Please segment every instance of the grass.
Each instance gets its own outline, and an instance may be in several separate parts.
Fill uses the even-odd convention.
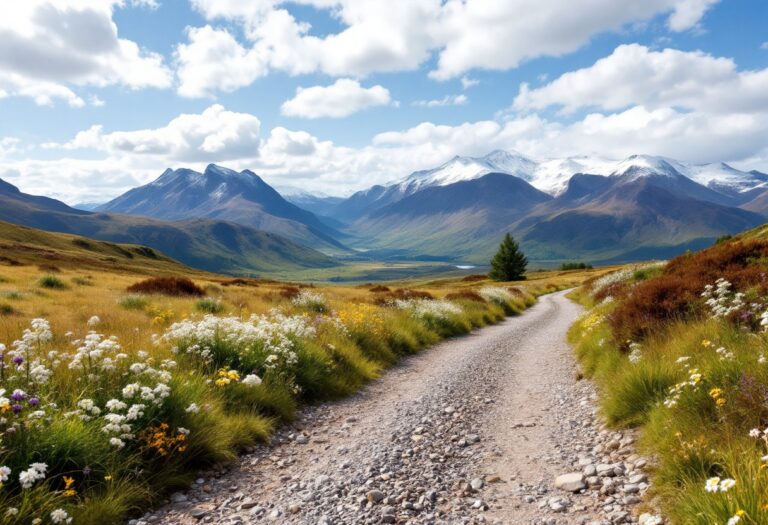
[[[681,256],[664,267],[654,266],[623,272],[622,279],[608,278],[590,282],[570,296],[590,309],[568,333],[584,373],[600,386],[602,412],[609,424],[619,427],[638,427],[641,431],[640,447],[654,458],[653,500],[671,523],[688,524],[725,523],[738,512],[743,512],[741,523],[768,523],[768,472],[762,459],[768,452],[768,439],[749,437],[750,430],[768,428],[768,334],[760,325],[761,314],[768,309],[764,255],[768,245],[765,235],[753,233],[722,241],[706,251]],[[723,315],[716,315],[702,294],[704,287],[720,278],[727,279],[733,285],[717,299]],[[707,479],[715,477],[736,479],[736,486],[726,493],[710,493],[703,490]],[[744,299],[737,299],[735,292],[744,293]]]
[[[192,271],[160,258],[151,263],[135,253],[135,271],[127,260],[113,270],[93,259],[78,261],[83,252],[108,249],[95,241],[66,239],[55,265],[61,270],[54,276],[65,288],[42,286],[39,265],[24,248],[7,254],[19,263],[2,267],[1,298],[13,301],[11,313],[0,315],[0,342],[9,349],[39,317],[49,321],[51,338],[32,336],[22,353],[26,363],[38,362],[53,372],[47,381],[30,383],[25,366],[7,368],[1,382],[8,409],[14,388],[26,391],[18,416],[7,410],[5,427],[21,421],[15,433],[5,433],[0,448],[0,466],[8,466],[13,472],[0,491],[0,509],[19,508],[19,518],[0,515],[0,523],[26,523],[37,517],[48,523],[52,511],[61,507],[78,523],[120,523],[189,481],[200,469],[234,458],[242,449],[269,437],[276,425],[291,419],[299,405],[348,396],[403,357],[418,352],[444,338],[462,334],[524,311],[540,295],[576,285],[605,270],[536,273],[523,283],[496,284],[480,278],[424,276],[418,280],[394,282],[383,285],[309,287],[295,283],[240,279]],[[132,438],[104,431],[108,402],[114,399],[131,406],[140,402],[123,390],[133,384],[167,393],[158,403],[143,401],[142,415],[130,421]],[[36,461],[48,464],[45,478],[28,489],[20,488],[18,475]],[[87,336],[99,349],[75,365],[68,366]],[[425,301],[427,314],[413,306],[393,307],[394,301]],[[146,279],[150,264],[162,265],[162,280]],[[197,329],[206,317],[219,323],[213,333]],[[77,404],[90,400],[102,411],[97,415]],[[483,297],[483,289],[492,286],[502,289],[490,300]],[[186,322],[195,328],[181,338],[178,323]],[[28,419],[38,409],[46,413],[42,420]],[[444,301],[452,307],[441,311],[433,306]],[[94,362],[106,356],[113,360],[105,365]],[[129,408],[117,408],[115,414],[126,415]],[[121,439],[122,447],[111,443],[110,438]],[[70,494],[65,477],[73,479]],[[178,290],[195,290],[194,294],[180,294]],[[39,238],[39,250],[48,249]]]
[[[49,289],[58,290],[63,290],[67,288],[67,285],[59,278],[55,276],[51,275],[45,275],[39,279],[38,283],[40,287]]]

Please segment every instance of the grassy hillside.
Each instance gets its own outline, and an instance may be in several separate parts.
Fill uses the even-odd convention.
[[[683,255],[666,264],[623,270],[592,281],[575,295],[592,309],[573,327],[571,335],[585,373],[595,379],[601,387],[603,413],[611,425],[636,426],[642,429],[641,446],[656,459],[654,492],[663,515],[673,523],[686,524],[735,523],[768,523],[768,379],[768,228],[764,226],[700,252]]]
[[[19,245],[0,261],[0,380],[0,477],[0,524],[27,524],[38,518],[49,524],[52,513],[73,517],[76,524],[116,524],[160,501],[169,491],[189,483],[199,469],[234,457],[241,449],[266,438],[278,423],[290,419],[299,404],[341,397],[353,392],[399,359],[443,339],[500,320],[533,304],[537,295],[576,285],[599,272],[539,272],[527,283],[490,283],[482,278],[456,278],[351,287],[314,287],[227,277],[187,270],[168,259],[124,255],[113,267],[103,263],[115,253],[141,251],[139,247],[119,246],[3,225],[5,243]],[[165,279],[147,281],[147,273],[164,273]]]
[[[0,221],[0,264],[12,266],[35,265],[52,268],[66,268],[76,270],[103,270],[117,272],[164,274],[173,274],[184,273],[202,275],[206,272],[199,272],[187,267],[152,249],[144,246],[127,244],[120,244],[95,240],[73,235],[47,232]]]
[[[138,244],[148,246],[186,264],[203,270],[252,276],[279,270],[296,270],[310,268],[328,268],[338,264],[334,259],[276,235],[233,223],[206,219],[198,219],[174,222],[125,215],[87,212],[76,210],[57,200],[24,194],[13,186],[0,180],[0,220],[47,231],[74,234],[116,243]]]

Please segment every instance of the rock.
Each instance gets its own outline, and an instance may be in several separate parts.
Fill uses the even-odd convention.
[[[202,519],[208,515],[208,510],[203,508],[195,507],[190,512],[190,516],[198,520]]]
[[[471,489],[475,491],[478,491],[483,488],[484,484],[483,480],[479,478],[474,478],[470,483]]]
[[[572,473],[565,474],[558,476],[555,480],[555,487],[562,490],[570,492],[576,492],[580,491],[586,487],[585,479],[583,474],[578,472],[574,472]]]
[[[368,501],[372,503],[378,503],[385,499],[385,494],[382,492],[378,490],[372,490],[368,492],[366,496]]]

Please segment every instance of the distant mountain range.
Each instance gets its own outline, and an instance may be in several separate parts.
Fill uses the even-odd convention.
[[[25,195],[6,183],[0,184],[0,219],[53,231],[74,233],[112,241],[146,244],[190,265],[205,269],[240,273],[262,270],[332,265],[349,258],[444,261],[454,263],[486,264],[505,232],[513,232],[532,261],[583,260],[593,262],[615,262],[664,257],[708,245],[721,235],[736,233],[765,222],[768,211],[768,175],[757,171],[741,171],[723,163],[696,165],[662,157],[635,155],[617,162],[587,156],[537,161],[512,152],[494,151],[483,157],[455,157],[437,168],[418,171],[390,184],[374,186],[345,198],[320,195],[294,188],[283,188],[283,196],[249,169],[239,172],[211,164],[202,173],[187,169],[166,170],[157,180],[126,193],[90,212],[71,208],[56,200]]]
[[[707,245],[720,235],[735,233],[764,222],[768,206],[768,175],[756,171],[744,172],[723,164],[693,165],[662,157],[635,155],[619,162],[583,157],[534,161],[518,154],[495,151],[484,157],[455,157],[437,168],[416,172],[395,183],[370,187],[333,206],[328,216],[348,224],[347,232],[355,237],[347,243],[379,256],[453,260],[480,263],[487,261],[504,232],[510,231],[518,237],[531,259],[545,260],[584,259],[595,261],[616,261],[669,256],[688,249]]]
[[[279,236],[235,223],[208,219],[195,219],[173,222],[119,214],[90,212],[74,209],[59,201],[45,197],[32,196],[21,192],[14,186],[0,179],[0,220],[43,230],[81,235],[95,239],[121,243],[139,244],[153,248],[187,265],[210,271],[252,275],[279,270],[335,266],[336,262],[328,256]]]

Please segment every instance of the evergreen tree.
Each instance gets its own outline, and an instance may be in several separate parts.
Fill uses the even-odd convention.
[[[524,275],[528,261],[517,243],[508,232],[501,243],[498,251],[491,261],[491,269],[489,276],[491,279],[499,281],[511,281],[524,279]]]

